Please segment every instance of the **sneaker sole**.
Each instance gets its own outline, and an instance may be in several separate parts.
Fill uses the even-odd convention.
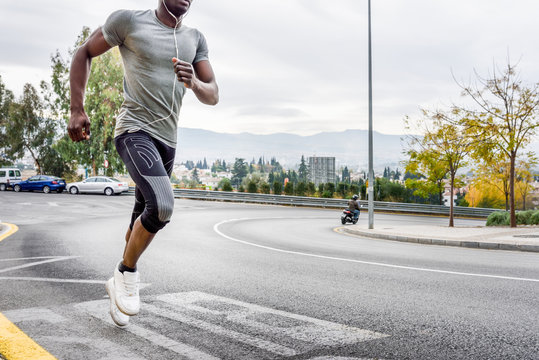
[[[108,295],[110,299],[109,314],[110,314],[113,321],[117,326],[122,328],[126,327],[130,323],[122,324],[124,323],[119,323],[115,318],[113,314],[114,312],[113,306],[116,305],[117,308],[117,306],[114,295],[113,289],[111,289],[109,285],[109,281],[107,281],[106,284],[106,290]]]

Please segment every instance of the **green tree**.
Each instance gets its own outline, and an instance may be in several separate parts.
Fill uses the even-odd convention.
[[[350,184],[351,180],[351,175],[349,170],[347,166],[346,165],[342,171],[342,182],[347,183],[345,184]]]
[[[230,192],[233,191],[233,188],[231,184],[229,179],[225,178],[219,181],[218,188],[222,190],[222,191],[226,191]]]
[[[330,194],[331,196],[329,197],[333,197],[335,192],[335,184],[333,183],[326,183],[324,186],[324,192],[326,192]]]
[[[290,182],[287,182],[284,188],[284,191],[286,195],[294,195],[294,186],[293,182],[289,181]]]
[[[342,198],[346,198],[348,194],[349,189],[349,185],[347,183],[341,182],[337,184],[337,192]]]
[[[302,181],[298,183],[296,187],[295,192],[297,196],[305,196],[307,192],[307,184],[304,182]]]
[[[199,173],[197,168],[195,167],[192,172],[191,175],[191,181],[196,184],[200,184]]]
[[[539,84],[525,85],[522,81],[514,66],[509,63],[505,69],[501,70],[495,67],[488,79],[477,75],[475,83],[468,85],[461,85],[464,94],[475,102],[479,109],[464,109],[472,115],[464,121],[469,136],[477,139],[484,143],[505,153],[509,161],[510,180],[509,185],[510,211],[510,227],[516,227],[515,198],[516,161],[519,153],[534,137],[539,126],[537,115],[539,107]]]
[[[45,85],[47,95],[45,96],[48,106],[48,110],[63,122],[62,126],[64,132],[56,147],[57,151],[61,154],[65,161],[75,161],[82,166],[91,168],[94,175],[101,171],[108,175],[113,175],[117,172],[124,173],[125,169],[124,165],[116,151],[114,141],[115,118],[123,101],[123,69],[119,52],[117,47],[92,60],[92,66],[86,90],[85,103],[85,110],[91,122],[91,140],[75,143],[70,140],[66,130],[70,115],[69,82],[69,61],[64,60],[58,51],[51,57],[52,71],[51,86]],[[75,44],[75,48],[84,42],[90,34],[90,28],[84,27]],[[108,168],[104,167],[105,158],[109,164]],[[75,52],[70,51],[70,56]]]
[[[257,193],[258,191],[258,186],[256,181],[254,180],[250,180],[248,183],[247,188],[247,192],[252,193]]]
[[[454,227],[454,193],[455,185],[460,185],[461,183],[457,177],[457,173],[462,167],[467,165],[466,159],[475,144],[470,137],[466,136],[465,129],[463,124],[467,119],[467,114],[461,109],[455,107],[448,111],[438,110],[434,112],[423,110],[423,118],[419,120],[418,127],[423,133],[423,137],[413,137],[411,144],[412,148],[409,152],[411,159],[415,158],[419,164],[428,165],[429,170],[435,170],[428,175],[438,174],[438,178],[433,177],[432,180],[438,181],[435,188],[441,192],[445,189],[442,181],[442,174],[446,174],[449,178],[450,192],[450,197],[449,226]]]
[[[274,181],[273,184],[273,193],[276,195],[281,195],[283,190],[283,188],[282,183],[278,181]]]
[[[382,187],[382,189],[384,196],[384,201],[397,202],[404,202],[406,194],[406,187],[398,183],[390,181],[385,181]]]
[[[236,158],[231,172],[232,174],[232,178],[231,180],[232,184],[239,187],[243,179],[247,176],[248,172],[248,166],[244,159],[242,158]]]
[[[52,143],[54,138],[48,138],[46,141],[45,146],[41,147],[39,153],[40,161],[42,170],[44,174],[47,174],[66,178],[66,180],[71,181],[76,179],[76,173],[75,169],[71,168],[67,162],[65,162],[59,153],[55,148],[56,146]]]
[[[405,180],[406,187],[413,190],[413,194],[426,199],[433,195],[437,195],[437,203],[442,206],[443,202],[444,179],[446,179],[448,171],[444,164],[435,152],[427,150],[415,150],[415,149],[407,151],[410,157],[405,166],[407,173],[416,175]]]
[[[359,196],[359,188],[360,188],[358,184],[351,184],[350,187],[350,192],[353,194],[358,194]]]
[[[51,119],[44,116],[44,105],[35,88],[29,84],[25,84],[22,97],[20,101],[12,102],[9,108],[7,124],[5,131],[5,139],[7,147],[7,156],[15,159],[22,158],[27,151],[32,157],[37,168],[38,173],[43,174],[42,163],[46,152],[43,148],[49,146],[55,135],[55,124]]]
[[[260,192],[264,194],[270,194],[271,189],[269,184],[265,181],[260,184]]]
[[[0,166],[12,164],[12,159],[8,156],[7,152],[10,147],[7,135],[7,130],[9,126],[9,110],[11,105],[14,101],[14,96],[12,92],[8,90],[3,82],[1,75],[0,77]]]
[[[314,183],[312,182],[308,182],[307,185],[307,191],[306,189],[307,196],[314,196],[316,192],[316,187]]]
[[[306,183],[308,180],[308,167],[305,161],[305,159],[303,155],[302,154],[301,160],[298,171],[298,178],[300,182],[302,182]]]

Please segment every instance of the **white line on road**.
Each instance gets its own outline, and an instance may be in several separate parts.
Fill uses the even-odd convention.
[[[43,256],[39,257],[32,257],[18,258],[0,259],[0,262],[16,261],[27,260],[32,260],[49,259],[53,259],[58,257],[56,256]]]
[[[168,318],[172,320],[187,324],[221,336],[227,337],[239,342],[253,346],[279,355],[288,356],[293,356],[297,354],[295,350],[288,347],[277,344],[270,341],[264,340],[258,337],[245,334],[197,319],[180,313],[168,311],[149,304],[144,304],[145,311],[148,311],[156,315]]]
[[[3,276],[5,277],[0,277],[0,280],[7,280],[30,281],[46,282],[65,283],[69,283],[90,284],[94,284],[105,285],[107,281],[103,280],[83,279],[72,279],[50,278],[28,277],[7,277]],[[139,283],[139,289],[141,290],[151,285],[151,283]],[[105,297],[109,297],[106,294]]]
[[[131,324],[122,330],[129,332],[153,343],[176,353],[188,359],[197,360],[218,360],[220,359],[186,344],[174,340],[151,330],[132,324]],[[108,301],[100,300],[98,301],[92,301],[76,305],[75,307],[88,313],[92,316],[105,322],[115,327],[110,317],[105,309],[108,309]]]
[[[17,270],[21,269],[35,266],[43,264],[48,263],[78,258],[81,256],[59,256],[61,257],[56,257],[46,260],[35,262],[25,264],[17,266],[15,266],[3,269],[0,269],[0,273],[9,272],[7,271]]]
[[[471,273],[443,270],[406,266],[383,263],[358,260],[307,253],[282,249],[261,245],[247,241],[234,238],[223,233],[219,228],[223,224],[227,223],[252,220],[261,220],[274,219],[272,218],[241,218],[237,219],[231,219],[222,221],[214,225],[213,230],[221,236],[229,240],[247,245],[272,251],[302,256],[331,260],[355,263],[392,268],[427,272],[466,276],[490,278],[521,281],[532,282],[539,282],[539,279],[513,277],[505,276]]]
[[[48,278],[26,277],[0,277],[0,280],[8,280],[31,281],[49,282],[68,283],[76,283],[97,284],[101,284],[103,285],[107,282],[104,280],[97,280],[75,279],[70,279]]]

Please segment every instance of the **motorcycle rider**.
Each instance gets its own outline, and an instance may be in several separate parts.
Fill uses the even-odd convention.
[[[358,200],[358,195],[354,194],[352,198],[348,203],[348,210],[354,213],[354,220],[356,220],[359,218],[360,210],[360,206]]]

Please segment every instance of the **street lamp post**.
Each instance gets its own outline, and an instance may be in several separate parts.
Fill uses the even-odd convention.
[[[369,157],[368,186],[368,223],[369,229],[374,229],[374,182],[373,159],[373,132],[372,109],[372,61],[371,38],[371,0],[368,0],[368,63],[369,91],[368,89],[369,97],[369,133],[368,137]]]

